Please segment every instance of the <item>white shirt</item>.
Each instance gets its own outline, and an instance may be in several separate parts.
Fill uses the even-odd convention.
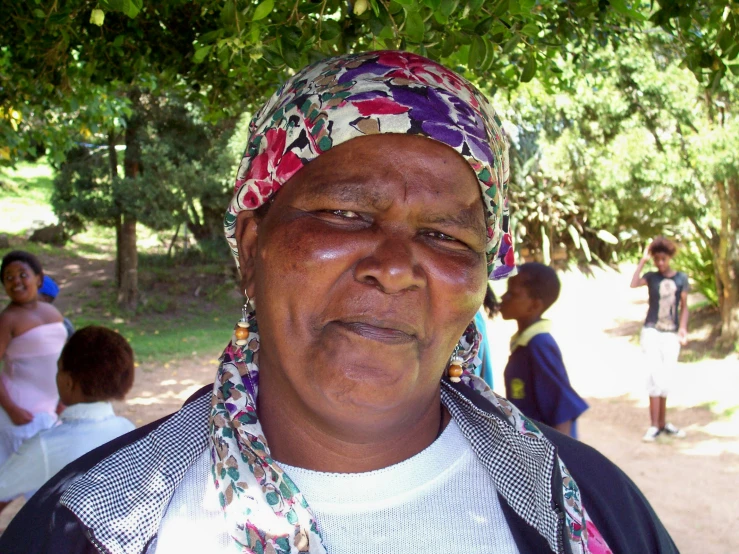
[[[456,423],[452,420],[439,438],[426,449],[412,458],[388,468],[361,474],[337,474],[316,472],[280,464],[304,495],[315,515],[329,554],[414,553],[421,551],[441,553],[517,554],[518,550],[507,523],[491,476],[479,460]],[[210,476],[210,452],[205,452],[191,467],[172,498],[160,526],[157,541],[147,552],[159,554],[173,554],[185,551],[232,552],[233,548]]]
[[[0,501],[8,501],[22,494],[28,497],[66,465],[99,446],[136,428],[128,419],[116,416],[110,402],[96,402],[71,405],[64,410],[59,418],[60,424],[40,432],[24,442],[21,446],[0,468]]]

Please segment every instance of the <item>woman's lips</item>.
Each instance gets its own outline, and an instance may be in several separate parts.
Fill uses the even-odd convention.
[[[353,322],[335,321],[334,324],[355,334],[367,339],[388,344],[406,344],[416,341],[416,336],[407,326],[403,325],[404,331],[398,328],[401,324],[384,323],[378,324],[374,324],[363,322]]]

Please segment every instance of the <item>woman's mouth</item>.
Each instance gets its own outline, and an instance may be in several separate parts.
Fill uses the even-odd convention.
[[[406,344],[416,341],[416,335],[410,327],[402,323],[384,322],[375,322],[371,323],[355,321],[351,322],[335,321],[331,323],[343,329],[367,339],[388,344]]]

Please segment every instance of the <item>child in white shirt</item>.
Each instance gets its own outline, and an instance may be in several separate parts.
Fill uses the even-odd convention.
[[[116,416],[109,401],[113,399],[123,399],[132,386],[134,377],[134,361],[132,348],[121,335],[105,327],[89,326],[74,333],[62,350],[58,363],[57,384],[61,401],[66,407],[60,416],[60,424],[41,432],[24,442],[18,450],[0,466],[0,510],[17,496],[24,495],[28,498],[48,480],[66,465],[95,448],[134,429],[134,425],[125,418]]]

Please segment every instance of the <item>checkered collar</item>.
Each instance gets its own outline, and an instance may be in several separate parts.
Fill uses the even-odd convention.
[[[173,494],[189,467],[208,447],[208,416],[210,409],[210,395],[208,389],[143,438],[126,446],[100,462],[69,486],[59,502],[74,513],[87,529],[90,540],[102,552],[113,554],[131,554],[144,552],[156,533]],[[568,540],[563,523],[565,519],[558,459],[555,447],[533,426],[533,432],[520,431],[520,426],[531,424],[503,399],[488,391],[482,394],[465,386],[442,381],[441,396],[444,403],[494,480],[496,488],[512,509],[547,540],[554,553],[573,552],[573,542]]]

